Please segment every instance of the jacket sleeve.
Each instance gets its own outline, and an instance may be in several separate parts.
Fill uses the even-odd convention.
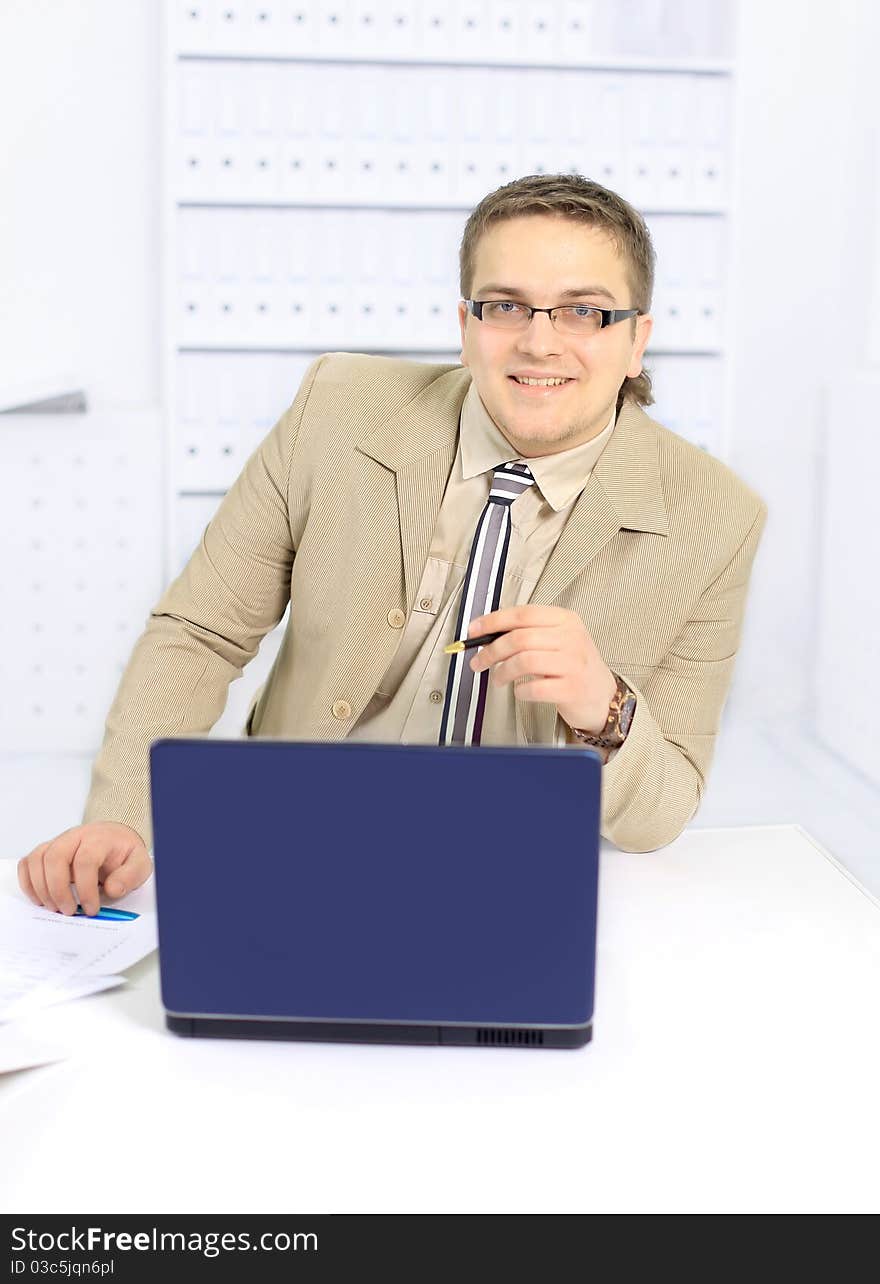
[[[767,517],[767,506],[762,502],[753,523],[725,569],[703,593],[695,611],[658,667],[621,675],[638,697],[627,739],[602,771],[601,834],[622,850],[646,853],[666,845],[680,834],[699,808],[713,756],[722,713],[728,695],[740,637],[752,564]]]
[[[258,651],[261,640],[280,621],[288,604],[294,552],[287,498],[290,466],[297,435],[322,356],[309,367],[294,401],[255,450],[218,507],[187,564],[151,610],[143,633],[135,644],[106,719],[103,742],[95,760],[82,821],[117,820],[135,828],[149,849],[153,844],[149,781],[149,748],[153,740],[170,735],[207,733],[224,712],[229,686]]]

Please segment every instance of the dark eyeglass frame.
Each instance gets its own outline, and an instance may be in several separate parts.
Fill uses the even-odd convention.
[[[591,311],[599,314],[601,319],[600,329],[616,323],[624,319],[633,317],[641,314],[639,309],[605,309],[590,305],[574,303],[547,308],[532,307],[514,299],[493,299],[477,301],[472,299],[463,300],[471,314],[482,321],[482,310],[484,305],[488,303],[510,302],[515,303],[529,313],[525,328],[530,325],[535,313],[547,313],[551,322],[555,326],[553,314],[563,308],[576,307],[587,308]]]

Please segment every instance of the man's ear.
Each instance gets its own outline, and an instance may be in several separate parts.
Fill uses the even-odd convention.
[[[460,354],[461,364],[466,366],[468,364],[464,354],[464,350],[467,319],[469,314],[465,303],[460,301],[458,305],[458,317],[459,321],[462,346]]]
[[[642,372],[642,358],[649,341],[653,326],[653,319],[650,313],[637,318],[636,335],[629,365],[626,372],[628,377],[635,378]]]

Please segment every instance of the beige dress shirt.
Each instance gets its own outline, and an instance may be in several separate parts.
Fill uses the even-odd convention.
[[[462,405],[458,448],[441,505],[425,569],[397,651],[376,692],[348,736],[347,740],[438,744],[451,656],[443,653],[444,646],[453,641],[472,540],[488,497],[494,468],[507,462],[526,462],[536,481],[510,506],[511,532],[499,606],[503,608],[527,603],[576,500],[615,429],[616,413],[599,435],[587,442],[556,454],[521,460],[489,415],[472,382]],[[514,682],[501,687],[488,686],[481,739],[483,745],[516,745]],[[563,719],[557,715],[556,745],[581,744],[569,731]],[[604,751],[609,761],[618,750]]]

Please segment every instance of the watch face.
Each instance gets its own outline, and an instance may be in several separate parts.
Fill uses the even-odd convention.
[[[619,723],[621,733],[625,737],[629,730],[635,710],[635,702],[629,697],[621,712]]]

